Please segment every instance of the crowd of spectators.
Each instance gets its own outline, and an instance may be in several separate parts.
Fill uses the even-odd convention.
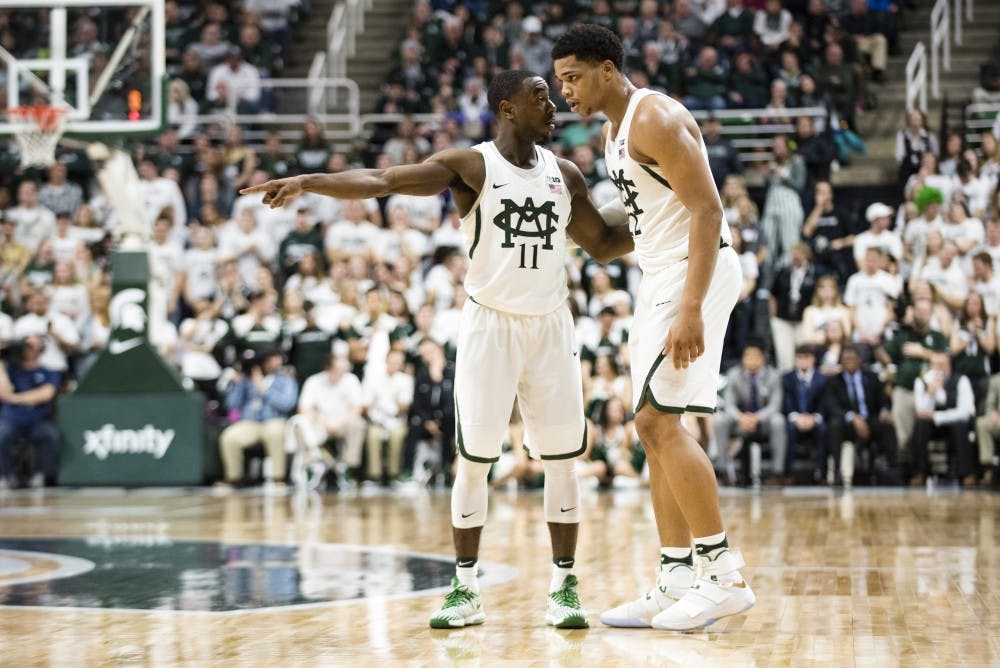
[[[306,120],[296,149],[288,150],[275,132],[256,150],[245,142],[239,128],[204,128],[189,122],[185,106],[211,105],[208,70],[193,78],[199,50],[226,60],[229,50],[178,45],[171,57],[180,109],[169,132],[133,150],[149,225],[151,273],[168,298],[152,341],[190,385],[206,395],[217,430],[224,485],[242,485],[257,477],[277,486],[287,479],[306,486],[388,483],[407,478],[448,480],[454,452],[453,364],[467,259],[457,211],[447,195],[344,201],[308,195],[274,211],[238,189],[288,174],[413,163],[441,149],[472,145],[491,133],[482,93],[497,68],[527,67],[550,75],[549,43],[572,19],[606,23],[625,37],[632,79],[690,101],[703,93],[687,75],[700,69],[723,73],[725,106],[781,103],[796,126],[796,134],[774,136],[763,200],[751,198],[735,152],[712,117],[703,125],[706,143],[746,281],[727,333],[718,413],[689,421],[724,482],[921,483],[942,465],[935,441],[949,443],[951,470],[966,485],[989,479],[995,467],[992,440],[1000,431],[1000,377],[990,378],[997,364],[1000,240],[997,139],[987,133],[978,152],[966,149],[956,133],[940,149],[919,113],[910,113],[898,140],[900,207],[843,201],[828,179],[837,148],[810,116],[795,116],[793,105],[827,105],[849,124],[863,79],[878,77],[879,56],[858,67],[863,33],[848,30],[866,10],[892,42],[895,13],[876,3],[838,3],[839,15],[823,3],[727,2],[588,2],[567,15],[566,3],[418,2],[379,103],[380,112],[441,111],[440,121],[425,126],[407,120],[377,130],[370,144],[350,153],[333,146],[316,120]],[[83,156],[66,150],[48,171],[8,171],[0,183],[3,284],[0,342],[37,341],[42,351],[24,359],[53,373],[40,384],[69,389],[84,375],[108,339],[108,255],[115,216]],[[583,373],[590,442],[579,472],[591,485],[642,486],[649,478],[634,427],[627,341],[639,271],[631,256],[600,265],[578,250],[566,263]],[[597,202],[616,196],[603,165],[599,121],[584,119],[564,127],[550,147],[579,165]],[[10,390],[0,376],[0,452],[25,431],[28,411],[14,411],[9,397],[22,391],[43,407],[52,399],[9,362]],[[494,484],[536,484],[541,470],[525,453],[516,405]],[[53,482],[52,457],[41,456],[31,483]],[[229,26],[219,19],[200,26],[198,45],[215,44],[211,25]],[[827,79],[838,76],[851,82],[839,101]],[[258,446],[267,466],[254,470],[246,449]],[[851,54],[835,75],[828,59]],[[181,3],[173,6],[188,26],[196,25]]]

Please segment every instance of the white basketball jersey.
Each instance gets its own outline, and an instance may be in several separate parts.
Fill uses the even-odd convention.
[[[605,154],[606,166],[611,180],[617,188],[629,218],[629,226],[633,236],[639,267],[646,273],[656,273],[687,258],[691,213],[681,202],[657,165],[640,163],[631,157],[629,151],[629,134],[632,120],[639,102],[647,96],[663,94],[647,89],[639,89],[633,93],[616,135],[606,139]],[[732,240],[728,225],[723,219],[720,241],[731,245]],[[708,169],[707,148],[702,140],[701,153]]]
[[[550,151],[536,147],[537,164],[530,170],[518,168],[502,157],[492,141],[472,147],[483,155],[485,164],[485,180],[480,194],[470,212],[462,219],[461,228],[466,240],[470,264],[465,280],[466,291],[475,302],[500,311],[521,315],[544,315],[566,304],[568,292],[565,264],[566,252],[566,227],[570,219],[571,197],[555,157]]]

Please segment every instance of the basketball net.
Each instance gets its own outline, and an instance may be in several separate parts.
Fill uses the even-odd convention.
[[[57,145],[64,132],[68,109],[50,105],[21,105],[7,110],[8,121],[16,127],[14,136],[20,148],[21,167],[48,167],[55,161],[55,153]]]

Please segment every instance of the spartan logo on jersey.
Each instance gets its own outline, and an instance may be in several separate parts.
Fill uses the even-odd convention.
[[[550,200],[536,206],[532,198],[528,196],[522,206],[510,199],[501,199],[503,210],[493,218],[493,224],[505,232],[502,248],[511,248],[515,247],[514,238],[519,237],[540,238],[545,240],[541,248],[548,250],[553,249],[552,236],[557,230],[558,217],[554,211],[555,201]]]
[[[624,169],[619,169],[616,174],[613,170],[611,180],[621,194],[626,211],[633,224],[633,235],[638,236],[642,233],[638,226],[638,217],[645,211],[639,207],[637,202],[638,192],[635,187],[635,181],[625,178]]]

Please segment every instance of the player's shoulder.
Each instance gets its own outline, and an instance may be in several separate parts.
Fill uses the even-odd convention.
[[[696,124],[691,112],[680,102],[666,95],[654,93],[645,96],[636,106],[634,114],[634,124],[642,129],[649,128],[655,128],[659,130],[671,130],[676,131]]]

